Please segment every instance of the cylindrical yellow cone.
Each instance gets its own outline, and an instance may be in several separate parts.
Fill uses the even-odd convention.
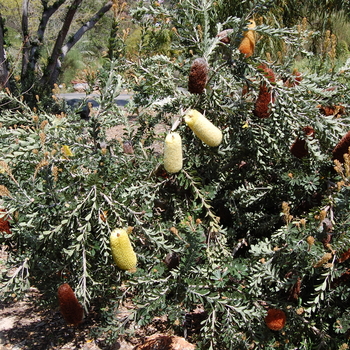
[[[184,117],[186,123],[191,129],[198,138],[208,145],[212,147],[219,146],[222,141],[222,134],[221,130],[212,124],[206,117],[196,110],[190,110]]]
[[[164,167],[166,171],[170,173],[174,173],[179,172],[182,168],[183,164],[182,147],[182,142],[181,137],[177,132],[172,132],[167,135],[165,139],[164,150]]]
[[[127,231],[123,229],[115,229],[111,232],[110,239],[110,244],[113,258],[115,263],[120,269],[125,270],[131,270],[135,269],[137,262],[137,258],[130,241]]]

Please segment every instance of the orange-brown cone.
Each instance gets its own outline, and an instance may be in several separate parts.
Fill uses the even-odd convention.
[[[294,142],[290,148],[291,153],[296,157],[300,159],[305,157],[308,155],[308,151],[306,141],[303,139],[301,139],[298,137],[295,142]],[[311,127],[308,126],[303,129],[306,136],[313,136],[314,134],[314,129]]]
[[[83,308],[76,297],[72,288],[66,283],[61,285],[58,289],[58,297],[59,301],[60,311],[67,324],[76,326],[82,322],[84,313]]]
[[[265,322],[268,328],[275,331],[279,331],[280,330],[285,326],[286,322],[286,316],[283,310],[277,309],[269,309],[268,312],[267,316],[265,318]]]
[[[338,143],[334,149],[333,150],[333,160],[337,160],[341,162],[342,164],[344,161],[344,154],[348,153],[350,145],[350,131],[348,131]]]

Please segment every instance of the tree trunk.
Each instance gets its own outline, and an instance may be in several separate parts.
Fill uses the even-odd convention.
[[[61,47],[60,53],[57,58],[55,67],[54,67],[49,80],[48,83],[51,87],[57,82],[59,74],[60,74],[61,62],[65,57],[69,51],[81,38],[86,32],[94,27],[98,21],[102,18],[105,13],[109,11],[113,4],[113,1],[109,1],[93,16],[92,16],[90,20],[83,24],[64,46]]]
[[[9,74],[7,64],[5,51],[4,44],[4,33],[3,20],[0,12],[0,90],[9,86],[8,82]]]
[[[75,14],[79,6],[83,0],[74,0],[70,6],[66,15],[61,29],[56,40],[49,62],[45,70],[44,76],[42,77],[41,82],[42,86],[51,87],[56,82],[58,75],[55,70],[59,70],[58,64],[59,62],[59,58],[61,54],[62,47],[67,35]]]
[[[34,72],[41,54],[39,53],[40,49],[43,45],[45,32],[47,27],[48,22],[52,15],[58,10],[60,6],[66,2],[66,0],[58,0],[53,4],[49,8],[47,5],[47,1],[43,0],[41,1],[43,8],[43,10],[37,32],[37,39],[32,41],[31,49],[29,59],[29,66],[28,68]]]
[[[110,1],[105,5],[87,22],[81,27],[79,29],[74,35],[62,48],[62,59],[66,56],[69,51],[81,38],[88,30],[92,29],[95,25],[112,6],[114,2]]]
[[[30,40],[28,26],[28,16],[29,0],[23,0],[22,9],[22,34],[23,38],[22,51],[22,68],[21,75],[22,77],[26,76],[29,59],[30,47]],[[26,85],[26,81],[22,80],[22,86],[24,90],[29,87]],[[25,85],[24,87],[23,85],[24,83]]]

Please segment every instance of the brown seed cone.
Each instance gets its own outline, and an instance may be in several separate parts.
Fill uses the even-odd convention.
[[[348,153],[349,152],[350,142],[350,131],[348,131],[338,143],[334,149],[333,150],[333,160],[337,160],[342,163],[344,163],[344,154]]]
[[[308,151],[306,141],[303,139],[297,138],[290,148],[291,153],[296,157],[300,159],[305,157],[308,155]],[[306,136],[313,136],[314,134],[314,129],[311,127],[307,126],[303,129]]]
[[[209,67],[207,61],[203,58],[198,58],[193,61],[193,62],[191,66],[188,83],[188,88],[189,92],[196,94],[200,94],[203,92],[207,82],[208,78]]]
[[[338,117],[345,114],[345,107],[341,105],[327,106],[318,105],[319,111],[326,116],[332,116]]]
[[[4,232],[8,234],[11,234],[10,223],[9,225],[8,217],[6,214],[5,216],[0,218],[0,232]],[[7,212],[3,209],[0,209],[1,212]]]
[[[267,316],[265,318],[265,322],[268,328],[275,331],[281,330],[285,325],[286,321],[286,316],[283,310],[277,309],[269,309],[268,312]]]
[[[58,297],[59,301],[60,311],[67,324],[76,326],[83,321],[83,308],[76,297],[71,287],[67,283],[63,283],[58,289]]]
[[[269,109],[270,102],[274,102],[273,101],[272,93],[271,93],[266,85],[267,84],[262,83],[260,86],[260,89],[258,97],[255,103],[254,109],[253,112],[254,115],[260,118],[268,118],[270,115],[270,107]]]

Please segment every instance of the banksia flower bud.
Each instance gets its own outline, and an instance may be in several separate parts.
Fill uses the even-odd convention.
[[[294,143],[292,145],[290,149],[291,153],[296,157],[300,159],[305,157],[308,155],[308,151],[306,142],[304,139],[300,139],[299,136]],[[313,136],[314,134],[314,130],[312,127],[306,126],[308,127],[304,127],[303,131],[304,129],[305,136]]]
[[[316,267],[320,267],[327,263],[332,257],[332,254],[330,253],[325,253],[321,259],[313,266]]]
[[[70,285],[66,283],[61,285],[58,289],[58,297],[59,301],[60,311],[67,324],[76,326],[83,321],[83,308],[76,297]]]
[[[206,85],[208,79],[208,75],[209,67],[207,61],[203,58],[197,58],[192,63],[189,76],[188,87],[189,92],[196,94],[200,94],[203,92]]]
[[[337,160],[342,163],[344,163],[344,154],[348,153],[349,152],[350,142],[350,131],[348,131],[338,143],[334,149],[333,150],[333,160]]]
[[[125,270],[134,270],[136,266],[137,262],[137,258],[130,241],[127,231],[123,229],[116,229],[111,232],[110,239],[110,244],[113,258],[115,263],[120,269]]]
[[[254,21],[250,19],[250,23],[248,26],[248,30],[244,32],[244,36],[238,48],[241,53],[245,55],[246,58],[250,57],[254,52],[255,46],[255,30],[250,30],[256,26],[256,25]]]
[[[177,132],[172,132],[167,135],[165,139],[164,150],[164,168],[167,172],[171,173],[175,173],[181,170],[183,165],[182,146],[182,142],[181,137]]]
[[[309,247],[313,245],[315,242],[315,238],[313,236],[309,236],[306,238],[307,244],[308,242]]]
[[[283,310],[277,309],[269,309],[268,312],[267,316],[265,318],[265,322],[266,326],[272,330],[277,331],[281,330],[285,325],[286,321],[286,316]]]
[[[219,146],[222,141],[222,131],[212,124],[206,117],[196,110],[190,110],[184,117],[186,123],[191,129],[198,138],[211,147],[215,147]]]

